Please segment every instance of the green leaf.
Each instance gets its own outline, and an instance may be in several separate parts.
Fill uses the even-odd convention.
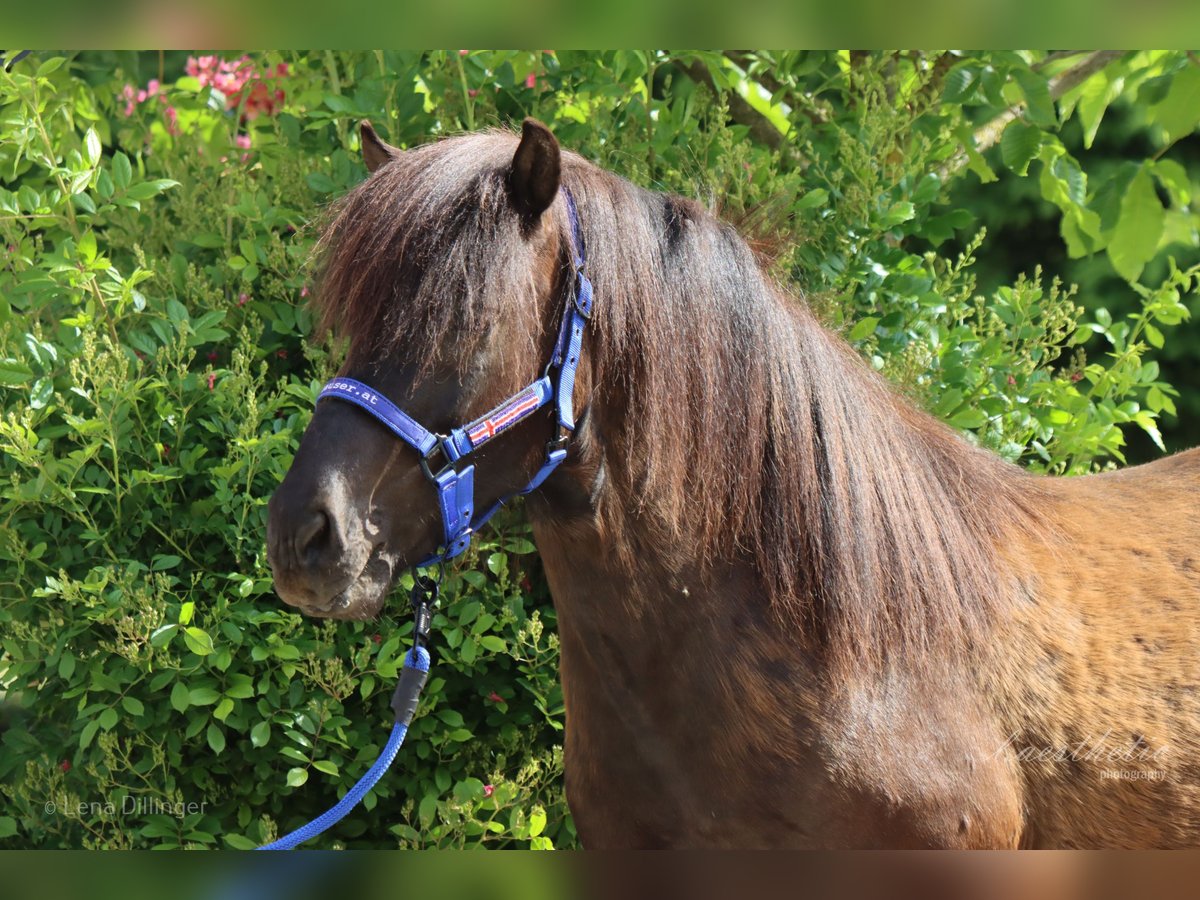
[[[65,680],[69,680],[75,669],[76,665],[76,659],[73,653],[69,649],[64,651],[59,663],[58,670],[59,677]]]
[[[892,228],[896,226],[912,219],[915,215],[915,208],[913,203],[909,201],[902,201],[892,205],[885,214],[880,223],[881,228],[886,229]]]
[[[319,193],[329,193],[335,190],[336,186],[330,177],[326,174],[322,172],[312,172],[306,178],[307,184],[313,190]]]
[[[23,385],[33,378],[33,371],[23,363],[15,359],[9,358],[0,360],[0,385]]]
[[[874,334],[880,320],[879,317],[872,317],[868,316],[861,319],[852,327],[847,336],[851,342],[862,340],[873,334]]]
[[[98,719],[99,723],[104,730],[109,731],[116,725],[119,720],[119,715],[116,710],[110,707],[101,712]]]
[[[95,202],[90,195],[83,193],[74,193],[71,198],[72,203],[81,211],[90,214],[94,214],[97,210]]]
[[[1036,156],[1041,145],[1042,130],[1015,119],[1006,127],[1001,139],[1001,155],[1004,162],[1011,170],[1022,176],[1026,174],[1030,161]]]
[[[332,760],[322,759],[314,762],[313,766],[319,771],[335,777],[339,775],[339,768]]]
[[[286,778],[286,784],[291,787],[298,787],[304,785],[308,779],[308,773],[307,769],[299,767],[293,767],[288,772]]]
[[[149,199],[170,188],[179,185],[178,181],[167,179],[160,179],[131,185],[126,192],[126,196],[131,199],[140,201]]]
[[[1200,66],[1189,64],[1175,74],[1165,98],[1151,109],[1151,118],[1167,132],[1168,143],[1173,142],[1193,131],[1200,120]]]
[[[1110,103],[1119,95],[1121,82],[1112,83],[1105,72],[1101,72],[1086,81],[1082,87],[1076,109],[1084,135],[1084,148],[1090,149],[1099,126]]]
[[[422,827],[427,828],[433,823],[437,809],[438,797],[433,794],[428,794],[422,798],[418,808],[418,814]]]
[[[469,777],[455,784],[453,792],[456,799],[464,803],[473,801],[481,798],[484,792],[484,784],[477,778]]]
[[[226,739],[222,729],[214,722],[209,724],[206,733],[207,742],[211,749],[217,754],[222,753],[226,745]]]
[[[478,643],[485,648],[494,652],[501,653],[506,653],[508,649],[506,643],[502,638],[492,635],[487,635],[480,638]]]
[[[17,829],[16,820],[10,816],[0,816],[0,838],[5,838],[13,836],[17,833]]]
[[[228,697],[223,697],[218,703],[213,713],[213,717],[218,720],[224,721],[234,708],[234,701]]]
[[[144,705],[141,701],[133,697],[127,696],[122,699],[122,706],[131,716],[139,716],[143,715],[145,710]]]
[[[1028,69],[1016,69],[1015,76],[1025,98],[1027,115],[1034,124],[1044,128],[1051,128],[1057,125],[1057,116],[1053,100],[1051,99],[1047,77]]]
[[[82,732],[79,745],[81,750],[85,749],[89,746],[100,726],[99,720],[92,720],[85,725]]]
[[[81,235],[77,244],[77,251],[80,258],[89,263],[95,260],[97,253],[97,243],[95,235],[92,231],[88,231]]]
[[[945,79],[942,100],[948,103],[960,103],[973,92],[978,82],[978,71],[973,66],[959,65],[952,69],[947,75]]]
[[[35,77],[46,77],[62,66],[66,61],[65,57],[57,56],[59,57],[52,57],[42,62],[38,67],[35,73]]]
[[[271,732],[270,722],[266,721],[262,721],[253,726],[250,733],[251,741],[253,747],[258,748],[265,746],[269,743]]]
[[[185,629],[184,634],[184,639],[188,649],[199,656],[205,656],[213,652],[214,646],[211,637],[202,629],[193,626]]]
[[[116,188],[123,190],[127,188],[132,178],[132,165],[127,155],[123,151],[119,151],[113,155],[112,164],[112,177],[115,184]]]
[[[189,695],[190,704],[196,706],[204,706],[216,703],[220,696],[219,692],[212,688],[206,687],[198,687],[190,690]]]
[[[534,806],[529,813],[529,836],[536,837],[544,831],[547,823],[547,816],[543,807],[539,806]]]
[[[795,205],[795,209],[802,210],[816,208],[826,205],[828,198],[828,193],[825,189],[817,188],[807,192]]]
[[[89,166],[94,167],[98,162],[101,156],[102,150],[102,145],[98,134],[94,128],[89,128],[85,135],[84,142],[85,158]]]
[[[1159,181],[1170,196],[1173,204],[1180,207],[1185,207],[1190,204],[1192,189],[1191,179],[1186,170],[1181,164],[1171,159],[1161,159],[1153,163],[1153,172]]]
[[[1129,282],[1136,282],[1146,264],[1155,254],[1164,228],[1165,212],[1158,198],[1152,179],[1144,165],[1130,182],[1121,201],[1119,217],[1107,247],[1107,254],[1117,272]]]
[[[247,851],[255,850],[258,846],[257,842],[243,835],[237,834],[224,834],[223,839],[228,846],[233,849]]]
[[[957,428],[970,430],[978,428],[985,424],[989,418],[983,410],[975,408],[966,408],[954,415],[949,421],[950,424]]]
[[[151,566],[151,571],[162,571],[172,569],[179,565],[182,560],[179,556],[173,555],[167,555],[156,555],[153,560]]]
[[[170,701],[173,708],[179,712],[183,712],[187,710],[190,705],[190,693],[185,684],[178,680],[173,686],[170,697]]]

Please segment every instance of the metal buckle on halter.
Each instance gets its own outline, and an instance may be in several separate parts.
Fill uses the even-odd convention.
[[[592,310],[590,305],[584,307],[580,302],[581,284],[586,281],[590,284],[585,275],[586,262],[577,266],[575,274],[575,288],[572,294],[572,303],[576,311],[586,320],[590,320]]]
[[[432,483],[437,484],[437,476],[452,468],[454,464],[453,458],[446,447],[447,437],[440,435],[435,435],[437,442],[420,460],[420,466],[425,475]],[[431,466],[431,461],[439,450],[444,460],[444,464],[439,466],[435,472]]]
[[[564,429],[560,426],[561,432],[559,436],[547,442],[546,447],[547,455],[562,450],[566,449],[573,435],[573,430],[569,429]]]

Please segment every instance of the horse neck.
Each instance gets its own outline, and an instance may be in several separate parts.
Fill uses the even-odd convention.
[[[684,317],[675,346],[664,346],[658,334],[621,338],[626,354],[606,360],[602,346],[591,366],[594,390],[578,463],[569,471],[575,497],[585,512],[566,530],[540,529],[541,541],[556,545],[546,556],[578,571],[578,553],[587,554],[593,592],[600,583],[618,584],[609,600],[637,618],[652,605],[701,613],[704,604],[761,604],[798,637],[829,643],[846,665],[877,659],[904,646],[977,639],[1005,590],[995,545],[1006,534],[1033,519],[1028,482],[1019,470],[976,448],[896,395],[843,341],[823,329],[805,309],[776,293],[764,279],[755,298],[718,296],[712,284],[706,307],[731,316],[739,304],[749,318],[732,325]],[[736,360],[720,345],[701,350],[703,330],[743,342]],[[660,358],[691,345],[687,360]]]

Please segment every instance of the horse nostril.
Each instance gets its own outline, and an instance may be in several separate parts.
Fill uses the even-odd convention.
[[[330,522],[328,515],[320,510],[310,514],[297,528],[295,536],[295,544],[301,556],[305,556],[315,551],[319,551],[321,545],[328,534]]]

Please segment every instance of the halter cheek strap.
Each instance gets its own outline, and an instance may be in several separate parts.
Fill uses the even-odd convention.
[[[490,440],[553,402],[560,436],[547,443],[545,460],[527,485],[516,494],[528,494],[538,488],[567,456],[566,446],[575,427],[573,392],[586,323],[592,312],[593,287],[584,273],[585,253],[577,210],[570,191],[562,188],[570,225],[571,263],[575,274],[552,356],[541,377],[482,416],[446,435],[430,431],[373,388],[354,379],[341,377],[327,383],[316,399],[332,398],[352,403],[369,413],[419,454],[422,469],[436,490],[443,527],[443,543],[437,552],[416,565],[423,566],[454,558],[467,549],[472,536],[512,495],[505,496],[477,516],[474,504],[474,465],[457,466],[459,462]],[[442,455],[441,466],[435,469],[436,456]]]

